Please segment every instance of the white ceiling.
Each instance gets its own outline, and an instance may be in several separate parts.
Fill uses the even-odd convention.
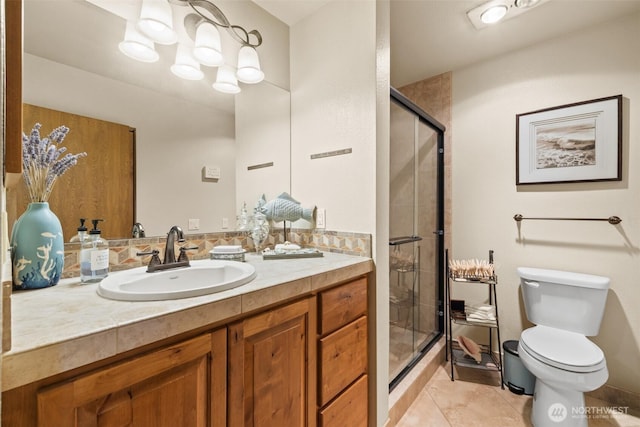
[[[554,38],[640,10],[640,0],[551,0],[517,17],[477,31],[466,17],[467,11],[485,2],[476,0],[391,0],[391,84],[398,87],[429,77],[457,69],[528,46],[544,42],[552,43]],[[640,41],[631,39],[629,43],[636,43],[640,50]]]
[[[548,42],[559,36],[624,15],[640,11],[640,0],[551,0],[515,18],[481,30],[476,30],[467,18],[465,12],[484,2],[480,0],[391,0],[391,84],[397,87],[445,72],[462,68],[471,64],[537,43]],[[78,65],[78,61],[87,57],[92,58],[88,71],[116,78],[120,76],[132,79],[131,83],[143,86],[151,85],[156,89],[182,97],[200,98],[199,102],[228,111],[233,111],[233,97],[213,97],[206,83],[183,82],[176,78],[149,82],[149,75],[145,71],[150,65],[131,61],[114,48],[121,39],[124,28],[123,20],[85,1],[25,0],[25,50],[32,54],[85,69],[88,65]],[[252,0],[288,25],[293,25],[332,1],[345,0]],[[60,29],[79,31],[80,37]],[[170,58],[166,64],[152,64],[156,66],[170,66]],[[104,48],[96,49],[96,43],[102,44]],[[629,42],[640,44],[636,39]],[[353,1],[374,1],[370,0],[348,0]]]
[[[312,14],[320,8],[332,0],[251,0],[280,20],[290,26],[298,22],[305,17]]]
[[[552,40],[557,37],[640,10],[640,0],[553,0],[540,5],[517,17],[477,31],[467,18],[466,12],[488,1],[486,0],[390,0],[391,18],[391,84],[398,87],[429,77],[460,68],[531,45]],[[291,26],[332,0],[252,0],[273,15]],[[630,41],[640,45],[640,41]]]

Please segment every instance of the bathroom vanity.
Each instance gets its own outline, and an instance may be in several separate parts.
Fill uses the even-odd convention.
[[[79,285],[77,280],[70,279],[52,288],[13,295],[13,349],[3,357],[2,425],[13,426],[210,426],[366,426],[368,407],[367,307],[368,278],[373,266],[369,258],[326,253],[323,258],[264,261],[254,254],[247,258],[256,267],[257,277],[248,284],[212,295],[168,301],[134,302],[113,301],[97,296],[94,286]]]

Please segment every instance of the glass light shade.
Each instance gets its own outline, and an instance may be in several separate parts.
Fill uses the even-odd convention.
[[[251,46],[244,45],[240,48],[238,56],[238,62],[237,79],[244,83],[258,83],[264,79],[264,74],[261,69],[257,51]]]
[[[131,58],[143,62],[155,62],[159,60],[159,55],[155,50],[153,42],[139,32],[136,28],[134,22],[127,22],[124,39],[118,46],[120,51]]]
[[[489,8],[481,14],[481,21],[486,24],[490,24],[495,23],[502,19],[506,14],[509,8],[505,5],[497,5]]]
[[[138,30],[155,42],[161,44],[173,44],[177,42],[177,34],[173,29],[172,15],[171,6],[167,0],[143,0],[141,8],[140,18],[137,24]]]
[[[225,93],[234,94],[238,94],[241,90],[238,85],[236,76],[232,68],[226,65],[223,65],[218,68],[216,82],[212,84],[215,90]]]
[[[200,65],[191,54],[191,49],[185,45],[179,44],[177,48],[175,62],[171,67],[171,71],[178,77],[188,80],[200,80],[204,77],[204,73],[200,69]]]
[[[206,22],[199,25],[196,30],[195,45],[193,52],[193,56],[203,65],[214,67],[222,65],[224,62],[222,52],[220,35],[218,29],[212,24]]]

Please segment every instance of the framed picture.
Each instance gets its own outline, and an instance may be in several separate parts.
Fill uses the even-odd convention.
[[[516,115],[516,184],[566,183],[570,182],[622,180],[622,95],[615,96],[565,105]]]

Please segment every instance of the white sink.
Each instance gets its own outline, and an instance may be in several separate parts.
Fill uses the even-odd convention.
[[[100,296],[111,299],[129,301],[140,301],[167,300],[199,296],[219,292],[240,286],[249,282],[256,277],[255,268],[250,264],[235,261],[213,260],[198,260],[189,262],[192,266],[146,273],[147,266],[112,273],[100,282],[97,291]]]

